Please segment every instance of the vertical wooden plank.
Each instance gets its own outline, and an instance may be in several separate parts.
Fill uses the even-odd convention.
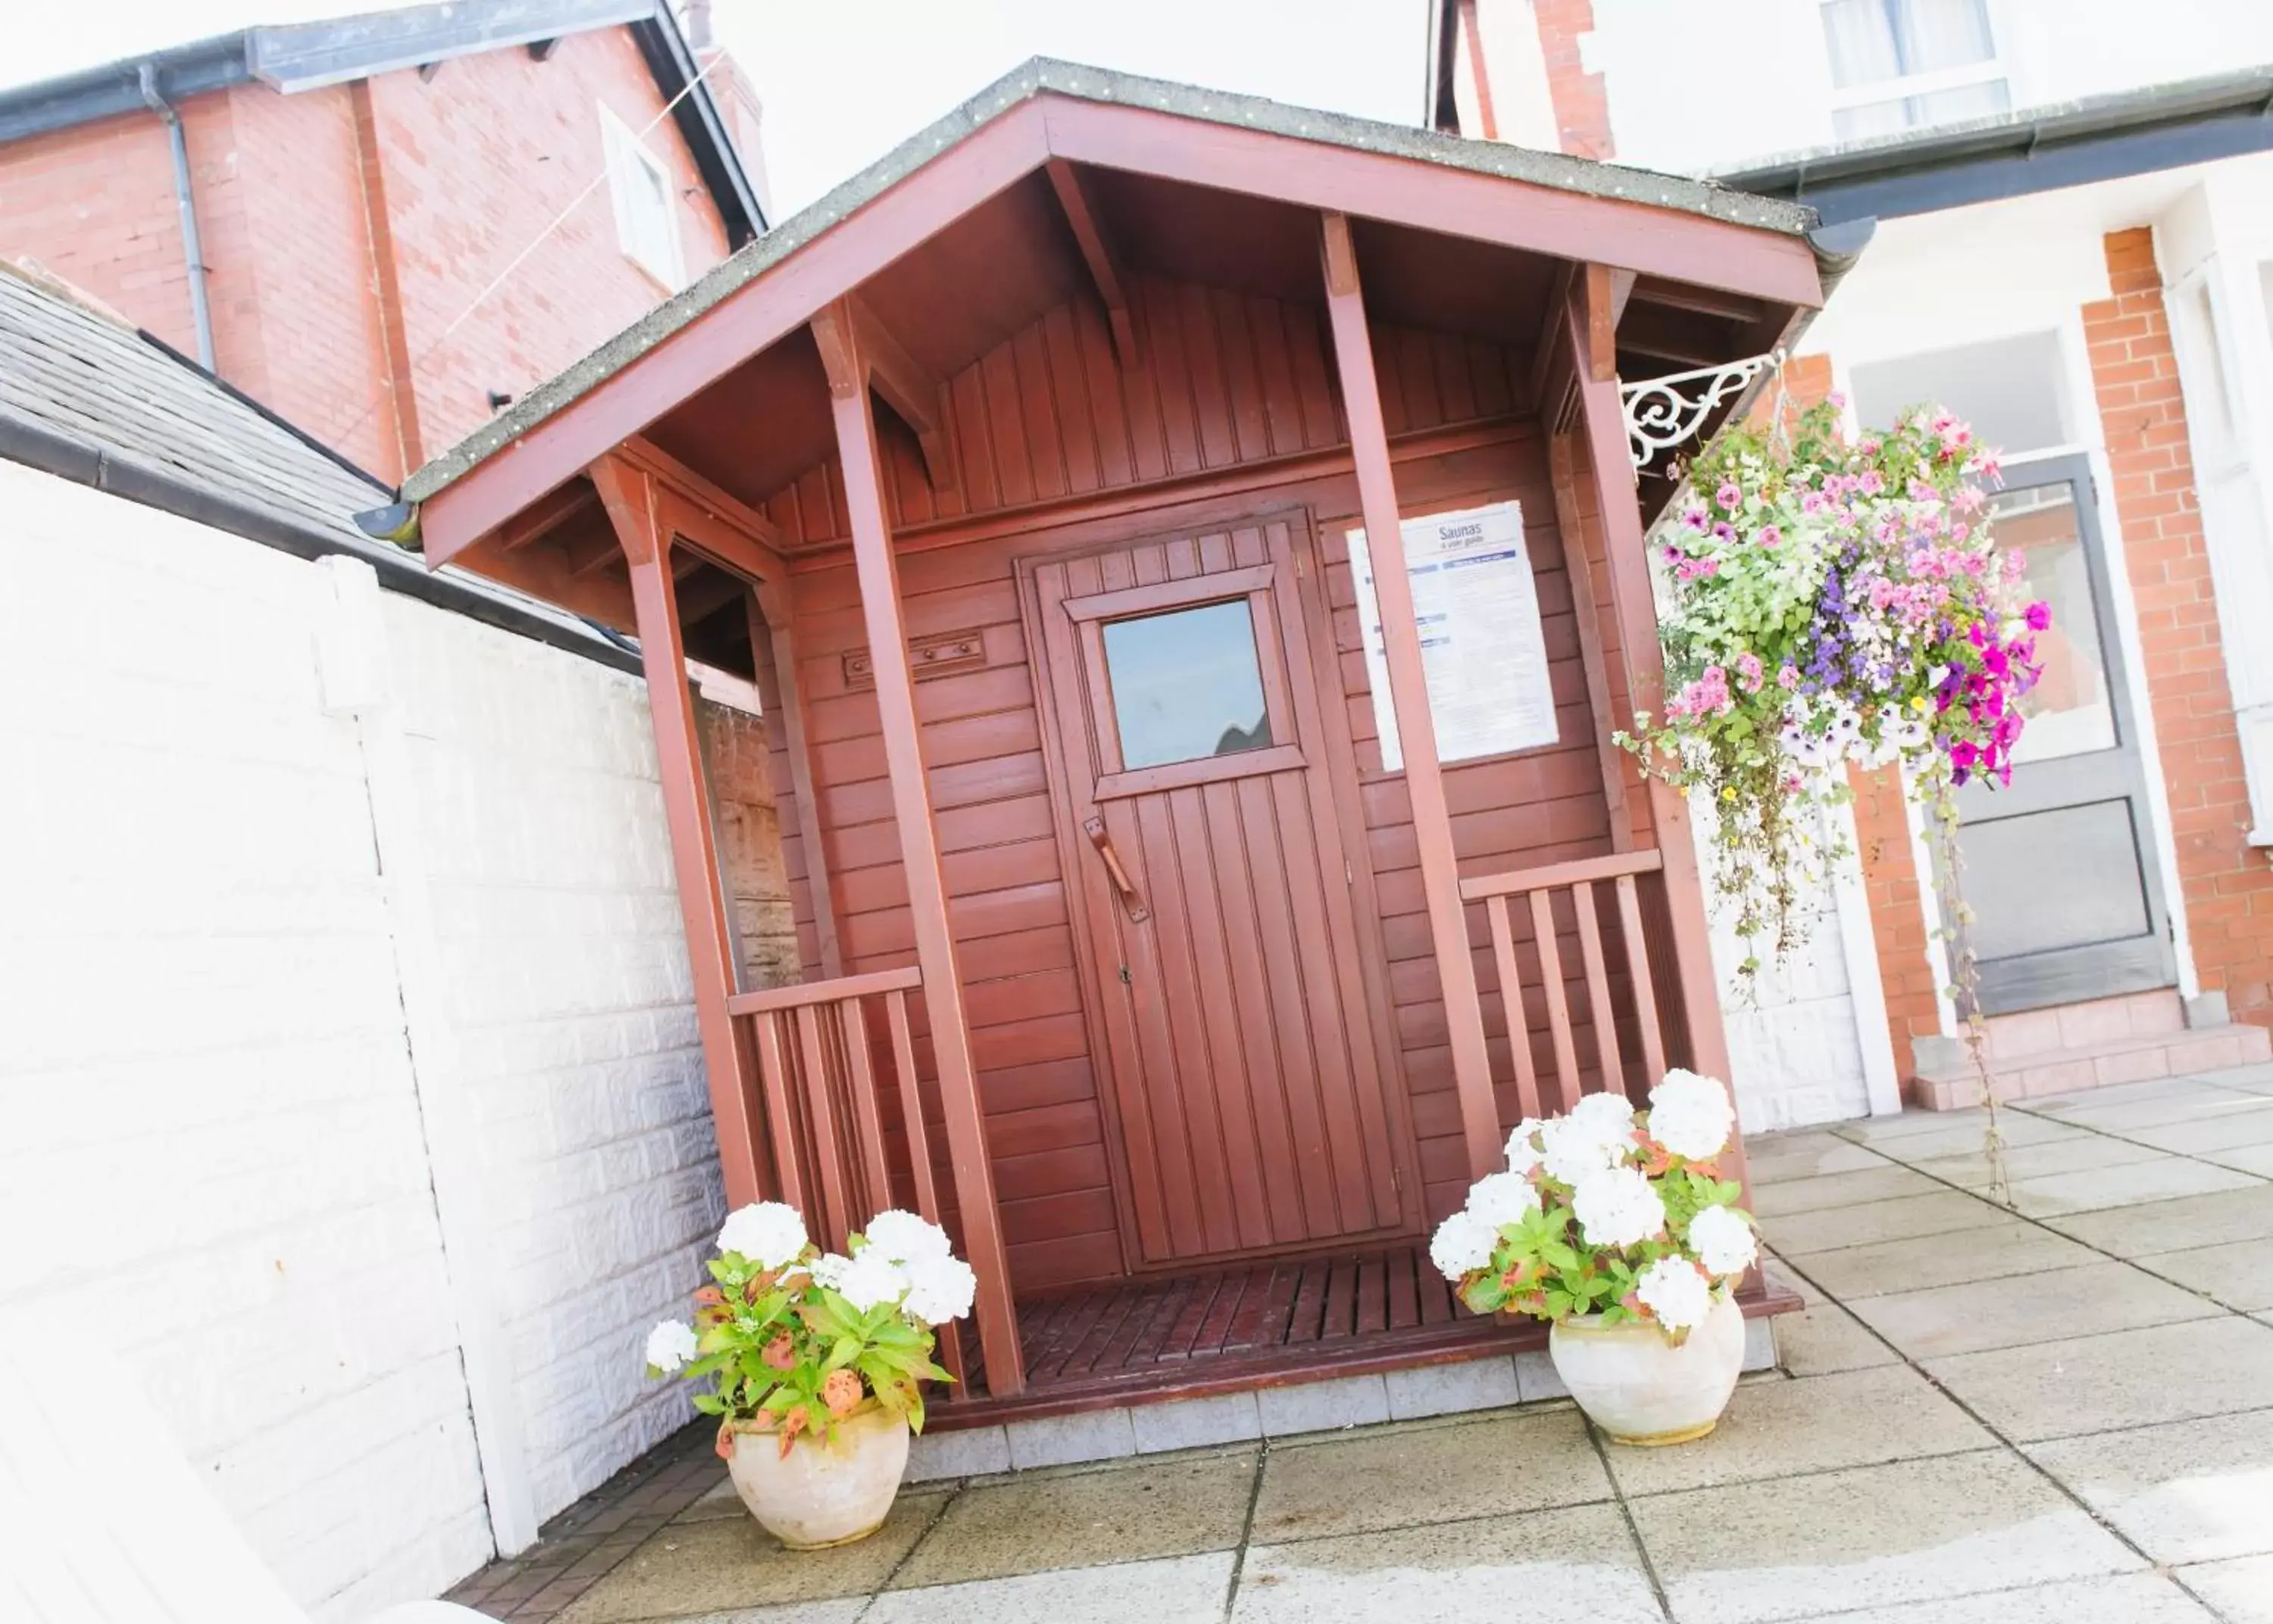
[[[1288,455],[1304,450],[1301,396],[1294,375],[1294,364],[1286,333],[1286,311],[1279,300],[1257,296],[1249,306],[1271,455]]]
[[[797,1007],[794,1014],[806,1104],[817,1147],[818,1173],[822,1196],[822,1238],[826,1249],[842,1249],[846,1231],[858,1225],[851,1207],[841,1126],[837,1121],[832,1077],[824,1055],[821,1032],[821,1008],[808,1005]]]
[[[1124,381],[1134,377],[1147,388],[1150,380],[1122,371],[1107,336],[1101,316],[1084,302],[1076,302],[1072,313],[1089,402],[1096,430],[1099,477],[1103,487],[1113,488],[1129,484],[1136,477]]]
[[[1226,467],[1237,460],[1230,399],[1213,305],[1208,289],[1195,282],[1175,283],[1189,367],[1204,466],[1211,468]]]
[[[887,1017],[919,1214],[930,1222],[939,1223],[941,1211],[920,1088],[917,1072],[904,991],[895,990],[887,994]]]
[[[1061,438],[1063,418],[1053,388],[1042,326],[1034,324],[1019,332],[1012,341],[1020,413],[1030,450],[1029,459],[1036,500],[1046,500],[1064,496],[1068,486]]]
[[[1048,358],[1069,490],[1077,493],[1094,492],[1099,487],[1098,433],[1088,386],[1083,372],[1080,340],[1075,325],[1074,307],[1061,305],[1053,310],[1045,319],[1042,333]]]
[[[836,440],[847,475],[846,488],[855,561],[919,962],[921,972],[965,1250],[979,1282],[976,1313],[989,1391],[998,1396],[1014,1395],[1025,1386],[1014,1302],[954,940],[922,757],[895,559],[883,513],[874,423],[863,366],[855,377],[830,378]]]
[[[1581,426],[1600,506],[1614,608],[1627,669],[1630,701],[1639,709],[1661,710],[1664,677],[1635,478],[1617,382],[1608,358],[1595,355],[1587,308],[1576,301],[1566,303],[1564,319],[1576,356]],[[1730,1073],[1711,951],[1702,879],[1686,808],[1678,793],[1652,776],[1647,786],[1662,866],[1682,1008],[1694,1069],[1725,1081]],[[1741,1180],[1745,1177],[1740,1135],[1733,1138],[1722,1166]]]
[[[589,470],[627,560],[676,879],[727,1201],[734,1208],[761,1199],[756,1136],[739,1035],[725,1005],[738,980],[686,661],[669,555],[671,540],[659,523],[654,483],[643,471],[608,456]]]
[[[778,1198],[801,1210],[807,1200],[799,1161],[796,1116],[791,1102],[791,1072],[776,1014],[769,1013],[753,1016],[761,1089],[774,1158]]]
[[[1146,357],[1158,385],[1158,397],[1167,453],[1167,472],[1171,475],[1196,473],[1205,466],[1202,451],[1197,405],[1195,400],[1177,284],[1147,277],[1142,283],[1147,333]]]
[[[1632,983],[1647,1083],[1652,1087],[1666,1074],[1667,1064],[1662,1029],[1643,931],[1635,876],[1624,874],[1616,880],[1625,956]]]
[[[1594,884],[1582,881],[1572,887],[1589,1004],[1606,1092],[1624,1092],[1624,1075],[1602,942]]]
[[[1351,445],[1382,618],[1393,709],[1398,722],[1437,969],[1444,985],[1454,1073],[1472,1174],[1480,1178],[1503,1164],[1503,1150],[1475,980],[1403,544],[1399,513],[1354,246],[1347,217],[1330,213],[1322,217],[1327,296],[1335,352],[1351,426]]]
[[[1542,966],[1557,1073],[1558,1099],[1553,1104],[1556,1111],[1567,1111],[1580,1097],[1580,1081],[1568,1007],[1559,944],[1551,904],[1551,892],[1543,888],[1528,893],[1528,901]]]
[[[1270,455],[1270,443],[1257,372],[1256,348],[1248,318],[1249,297],[1223,288],[1212,291],[1216,332],[1221,351],[1224,384],[1230,410],[1234,453],[1239,460],[1251,460]]]
[[[1523,1004],[1523,992],[1508,913],[1508,899],[1502,894],[1488,898],[1487,908],[1497,976],[1498,979],[1518,1088],[1520,1119],[1531,1119],[1542,1115],[1537,1078]]]
[[[840,1024],[863,1173],[866,1182],[867,1214],[859,1215],[860,1222],[893,1205],[886,1148],[866,1011],[860,999],[842,1000],[834,1005]]]
[[[1633,835],[1625,804],[1625,755],[1611,737],[1620,723],[1613,711],[1605,654],[1583,526],[1577,502],[1572,434],[1555,434],[1550,444],[1550,465],[1559,538],[1571,591],[1594,731],[1596,749],[1614,851],[1632,849]]]
[[[998,346],[980,360],[979,370],[986,406],[986,421],[995,453],[995,467],[1002,505],[1013,506],[1031,502],[1035,498],[1034,460],[1022,409],[1016,362],[1011,346]]]

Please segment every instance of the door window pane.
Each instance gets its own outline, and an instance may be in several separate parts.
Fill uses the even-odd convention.
[[[1847,88],[1992,61],[1997,53],[1984,0],[1824,0],[1822,20],[1835,86]]]
[[[1256,750],[1272,744],[1257,658],[1252,611],[1244,598],[1106,624],[1101,629],[1116,726],[1125,769]]]
[[[1865,429],[1889,427],[1904,408],[1921,404],[1941,404],[1970,423],[1982,444],[1999,450],[2007,458],[2074,442],[2062,383],[2063,371],[2057,335],[2047,331],[1855,366],[1852,378],[1856,410]]]
[[[2112,700],[2104,661],[2103,636],[2092,587],[2089,556],[2080,537],[2074,487],[2063,484],[2005,492],[1993,499],[1994,531],[2000,547],[2025,554],[2025,595],[2051,604],[2052,625],[2036,638],[2043,677],[2019,702],[2027,723],[2012,758],[2018,764],[2112,748],[2118,743]]]

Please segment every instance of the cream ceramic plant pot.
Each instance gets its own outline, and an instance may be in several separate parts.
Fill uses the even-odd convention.
[[[815,1549],[853,1543],[876,1531],[891,1509],[907,1464],[911,1433],[904,1417],[885,1411],[871,1398],[841,1423],[834,1443],[809,1436],[797,1438],[784,1456],[775,1432],[747,1422],[731,1423],[734,1448],[729,1463],[731,1477],[745,1505],[759,1523],[791,1549]]]
[[[1595,1316],[1557,1322],[1550,1331],[1549,1351],[1556,1370],[1583,1411],[1617,1443],[1655,1447],[1688,1441],[1710,1433],[1729,1403],[1742,1367],[1745,1331],[1741,1309],[1723,1298],[1678,1348],[1669,1343],[1655,1325],[1630,1321],[1605,1328]]]

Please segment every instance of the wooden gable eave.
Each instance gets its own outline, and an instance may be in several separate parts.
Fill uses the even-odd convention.
[[[1392,223],[1713,288],[1792,309],[1819,306],[1823,292],[1813,249],[1804,236],[1622,197],[1604,196],[1266,131],[1043,91],[979,125],[685,322],[424,499],[420,515],[429,563],[445,563],[634,434],[781,339],[960,217],[1054,161],[1107,168]]]

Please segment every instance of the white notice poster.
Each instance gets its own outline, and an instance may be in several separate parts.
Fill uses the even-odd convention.
[[[1439,759],[1447,763],[1549,745],[1558,737],[1534,581],[1525,543],[1520,504],[1511,501],[1481,508],[1408,520],[1401,528]],[[1401,769],[1402,755],[1392,706],[1373,571],[1363,530],[1352,529],[1348,542],[1375,713],[1386,770]]]

